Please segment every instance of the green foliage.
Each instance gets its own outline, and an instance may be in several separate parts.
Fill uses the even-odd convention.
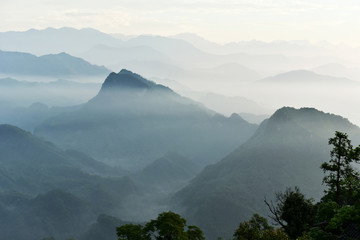
[[[243,240],[247,239],[251,240],[254,239],[259,239],[263,233],[267,230],[274,230],[272,229],[274,228],[269,225],[268,224],[267,219],[257,214],[254,214],[250,220],[249,222],[245,221],[241,223],[240,224],[237,230],[235,231],[234,236],[236,240]]]
[[[169,239],[185,239],[187,234],[183,231],[186,225],[186,220],[179,215],[175,213],[171,212],[163,212],[158,215],[157,219],[153,220],[152,220],[146,224],[145,229],[145,230],[157,239],[161,240],[164,239],[164,240]]]
[[[205,240],[205,239],[204,235],[202,231],[199,227],[195,226],[188,226],[188,229],[186,233],[187,235],[188,240]]]
[[[119,240],[138,240],[151,239],[146,236],[146,232],[144,230],[143,226],[138,224],[127,224],[116,228],[118,239]]]
[[[314,205],[312,203],[314,199],[307,199],[300,191],[298,187],[295,187],[295,189],[287,188],[284,193],[281,192],[276,194],[277,205],[275,207],[272,203],[268,203],[265,199],[265,202],[269,209],[272,214],[271,218],[277,223],[282,226],[290,238],[294,239],[302,235],[306,231],[307,231],[312,224],[316,213]]]
[[[327,240],[336,239],[336,237],[332,234],[326,231],[319,227],[314,227],[309,230],[309,231],[305,236],[305,238],[299,238],[302,240],[312,239],[317,240]]]
[[[117,227],[118,240],[148,240],[152,239],[161,240],[205,240],[202,230],[196,226],[186,226],[186,220],[179,215],[173,212],[169,211],[170,212],[164,212],[159,214],[157,219],[152,220],[145,224],[145,226],[140,225],[128,224]],[[186,227],[188,229],[185,231]]]
[[[326,162],[321,165],[321,169],[323,169],[324,173],[329,173],[323,178],[323,182],[329,187],[326,193],[325,199],[329,199],[333,200],[339,204],[343,205],[347,204],[353,200],[351,196],[354,190],[359,188],[360,185],[359,180],[359,173],[352,168],[351,163],[359,161],[360,157],[360,148],[358,147],[354,149],[346,133],[335,131],[335,137],[329,139],[329,145],[333,145],[333,148],[330,153],[331,157],[330,161]]]
[[[247,221],[241,222],[238,228],[235,232],[233,236],[234,236],[234,240],[287,240],[288,236],[281,230],[283,229],[275,229],[271,226],[268,224],[267,219],[257,214],[254,214],[250,220],[251,221]]]
[[[316,222],[328,222],[334,216],[336,212],[340,207],[337,203],[331,200],[330,200],[326,202],[322,202],[317,205],[317,209]]]
[[[278,229],[268,230],[265,231],[260,239],[263,240],[289,240],[289,236],[280,228],[276,228]]]
[[[331,157],[330,162],[325,162],[321,165],[321,169],[328,174],[324,177],[323,181],[328,187],[321,202],[317,204],[317,214],[315,220],[318,224],[309,230],[308,235],[313,239],[325,240],[326,239],[337,239],[338,236],[343,233],[347,226],[354,224],[360,224],[360,201],[359,203],[360,177],[359,172],[352,167],[353,163],[359,162],[360,156],[360,146],[355,148],[354,149],[346,133],[336,131],[334,137],[329,139],[329,144],[333,146],[333,148],[330,153]]]
[[[346,226],[350,223],[360,223],[360,209],[353,206],[346,205],[346,206],[341,207],[330,221],[326,229],[327,230],[334,232],[342,232]]]

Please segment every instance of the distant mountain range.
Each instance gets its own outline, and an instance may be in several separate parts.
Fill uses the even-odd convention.
[[[236,115],[229,118],[215,114],[197,103],[182,97],[166,87],[147,80],[138,75],[126,70],[122,70],[118,73],[111,73],[106,79],[98,95],[77,110],[56,116],[47,120],[35,130],[36,134],[54,142],[64,148],[73,148],[84,152],[102,161],[113,164],[120,165],[128,169],[140,169],[149,164],[149,160],[156,159],[170,151],[177,151],[187,157],[204,164],[214,161],[233,149],[251,136],[258,126],[250,124]]]
[[[4,51],[15,51],[28,52],[37,55],[54,54],[62,52],[66,52],[70,54],[77,55],[88,50],[96,45],[101,44],[111,46],[115,46],[123,41],[91,28],[80,29],[80,30],[68,27],[64,27],[59,29],[51,28],[47,28],[42,30],[32,29],[21,32],[13,31],[0,33],[0,45]]]
[[[119,65],[132,60],[144,61],[159,61],[173,65],[187,69],[196,68],[207,68],[232,63],[236,63],[255,70],[264,76],[290,70],[296,68],[311,68],[328,63],[329,60],[342,63],[341,59],[327,57],[327,63],[323,57],[318,58],[314,57],[314,52],[321,56],[327,53],[326,49],[308,44],[289,42],[279,42],[269,43],[252,41],[254,42],[233,43],[223,46],[215,44],[195,36],[186,35],[170,37],[151,36],[143,35],[120,39],[93,29],[75,29],[66,27],[58,29],[50,28],[42,30],[33,29],[23,32],[6,32],[0,33],[0,45],[4,51],[18,51],[27,52],[39,55],[53,53],[66,52],[76,56],[83,57],[87,60],[100,65],[111,63],[111,66],[116,66],[119,70]],[[163,77],[161,69],[156,77]],[[109,54],[109,50],[119,54]],[[113,64],[118,56],[117,64]],[[161,53],[156,56],[156,52]],[[212,50],[215,45],[215,51]]]
[[[314,44],[302,41],[280,41],[272,42],[250,41],[231,43],[223,45],[213,43],[192,34],[183,34],[179,36],[168,37],[150,36],[121,36],[120,39],[93,29],[60,28],[60,29],[49,28],[42,30],[31,30],[23,32],[6,32],[0,33],[0,45],[3,51],[10,51],[27,52],[38,55],[65,52],[74,56],[81,57],[93,64],[104,65],[115,72],[125,68],[138,73],[151,79],[164,79],[177,84],[169,85],[174,90],[179,90],[180,86],[186,86],[189,90],[198,91],[214,92],[223,95],[239,96],[254,100],[259,103],[265,103],[272,109],[277,109],[282,106],[287,105],[299,107],[304,106],[311,106],[328,111],[335,112],[351,118],[355,122],[359,122],[359,116],[353,113],[348,106],[359,103],[357,99],[358,87],[348,81],[358,80],[360,75],[356,68],[356,62],[358,49],[322,43]],[[347,92],[348,98],[333,99],[338,87],[342,87],[340,91]],[[289,84],[286,89],[278,87],[284,82],[296,82],[301,88],[294,87]],[[251,83],[264,78],[270,84],[252,85]],[[313,86],[315,82],[322,87],[321,92]],[[305,69],[313,74],[305,74],[297,70]],[[94,79],[99,83],[106,76]],[[251,110],[252,114],[268,114],[268,112],[257,113]]]
[[[64,53],[45,55],[38,57],[34,55],[28,53],[18,52],[10,52],[0,51],[0,74],[24,75],[43,76],[60,77],[75,76],[89,76],[104,75],[109,73],[109,70],[104,67],[93,65],[80,58],[74,57],[68,54]]]
[[[267,217],[269,213],[263,201],[265,197],[272,200],[276,192],[283,191],[287,187],[299,186],[306,196],[318,199],[322,194],[323,189],[321,185],[323,173],[320,167],[322,162],[328,161],[330,148],[327,144],[328,138],[333,137],[335,131],[347,132],[353,140],[354,145],[360,143],[360,129],[345,119],[337,115],[329,114],[310,108],[297,109],[286,107],[275,112],[269,119],[264,121],[254,135],[246,142],[216,164],[208,166],[187,186],[178,192],[173,199],[180,205],[180,209],[185,208],[185,213],[190,222],[199,226],[204,230],[209,239],[215,239],[219,236],[226,238],[230,237],[241,221],[248,219],[256,212]]]

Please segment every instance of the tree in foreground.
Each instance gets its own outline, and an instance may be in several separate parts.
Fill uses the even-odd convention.
[[[360,158],[360,147],[353,148],[347,134],[336,131],[334,137],[329,139],[329,145],[333,146],[330,155],[331,157],[329,161],[322,164],[321,168],[326,175],[322,181],[328,186],[325,191],[325,195],[317,205],[317,214],[315,218],[316,225],[307,233],[311,238],[316,240],[339,239],[337,238],[346,239],[350,236],[346,235],[350,233],[358,233],[358,228],[352,228],[360,224],[360,179],[358,171],[353,168],[354,163],[358,162]],[[346,230],[350,228],[350,231]]]
[[[281,192],[276,194],[276,206],[272,202],[268,202],[265,198],[264,202],[268,207],[271,213],[270,217],[276,223],[281,226],[291,239],[295,239],[301,236],[312,226],[316,212],[314,205],[312,203],[314,199],[307,199],[300,191],[298,187],[295,187],[295,189],[287,188],[285,192]]]
[[[335,137],[329,139],[329,145],[333,145],[333,148],[330,153],[331,157],[330,161],[322,164],[321,167],[326,174],[329,174],[324,177],[323,181],[327,186],[328,188],[325,193],[326,193],[325,198],[330,199],[342,206],[350,203],[348,202],[353,200],[352,196],[354,192],[359,189],[360,185],[360,180],[358,172],[353,168],[351,164],[360,160],[360,146],[354,149],[346,133],[335,131]]]
[[[150,239],[146,234],[142,225],[136,224],[127,224],[116,228],[118,239],[119,240],[141,240]]]
[[[202,230],[196,226],[186,226],[186,220],[179,215],[170,211],[168,212],[163,212],[158,215],[157,219],[152,220],[145,224],[145,226],[139,225],[129,224],[118,227],[117,230],[118,240],[149,240],[153,239],[160,240],[205,240]]]
[[[235,232],[233,236],[234,236],[234,240],[288,240],[288,238],[286,234],[279,228],[280,229],[275,229],[271,226],[268,223],[267,219],[255,213],[249,221],[245,221],[240,223],[238,228]]]

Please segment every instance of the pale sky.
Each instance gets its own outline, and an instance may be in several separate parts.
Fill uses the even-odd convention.
[[[0,31],[23,31],[31,28],[42,29],[49,27],[69,27],[82,28],[91,27],[107,33],[120,33],[128,35],[150,34],[157,35],[172,35],[187,32],[195,33],[210,40],[221,43],[255,39],[264,41],[283,40],[307,40],[313,42],[325,40],[334,43],[345,43],[355,46],[360,46],[360,0],[354,0],[155,0],[27,0],[0,0]]]

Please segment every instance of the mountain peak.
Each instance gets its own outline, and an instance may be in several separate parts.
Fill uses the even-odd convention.
[[[169,88],[162,85],[157,84],[142,77],[141,76],[130,71],[125,69],[123,69],[118,73],[113,72],[109,74],[109,75],[105,80],[103,84],[100,92],[104,91],[105,90],[132,90],[137,90],[135,89],[142,90],[146,89],[151,90],[162,90],[171,91]]]
[[[340,131],[349,133],[351,135],[356,135],[360,134],[358,127],[351,123],[349,120],[338,115],[323,112],[314,108],[302,108],[298,109],[290,107],[283,107],[275,112],[270,118],[262,123],[257,132],[260,133],[264,133],[265,132],[273,134],[275,133],[278,134],[282,132],[291,132],[294,134],[292,136],[304,134],[316,135],[320,137],[327,138],[331,137],[335,131]]]

